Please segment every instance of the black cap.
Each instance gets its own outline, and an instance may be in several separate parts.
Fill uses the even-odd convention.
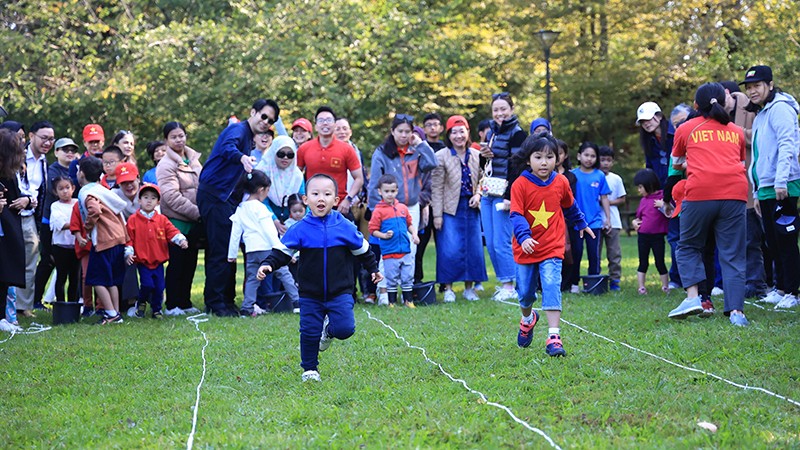
[[[769,66],[761,65],[757,65],[759,66],[754,66],[747,70],[744,81],[737,83],[740,85],[748,83],[758,82],[760,81],[769,82],[773,81],[773,76],[771,68]]]

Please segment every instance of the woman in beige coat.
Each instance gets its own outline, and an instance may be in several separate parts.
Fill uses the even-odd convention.
[[[185,250],[173,245],[169,245],[169,263],[166,270],[165,284],[166,292],[166,315],[175,315],[190,314],[199,312],[191,303],[191,288],[197,263],[200,240],[205,234],[200,223],[200,215],[196,200],[196,195],[202,166],[199,161],[200,154],[186,145],[186,130],[180,122],[169,122],[164,127],[164,135],[167,146],[166,155],[159,161],[156,171],[156,176],[161,193],[161,211],[188,239],[189,247]]]
[[[472,301],[479,299],[473,287],[474,283],[488,280],[486,269],[481,234],[479,179],[480,173],[479,152],[470,146],[469,125],[463,116],[451,116],[446,123],[446,148],[436,152],[438,164],[432,174],[432,198],[433,224],[436,231],[436,281],[444,286],[444,302],[454,302],[456,297],[452,289],[452,282],[465,281],[464,299]]]

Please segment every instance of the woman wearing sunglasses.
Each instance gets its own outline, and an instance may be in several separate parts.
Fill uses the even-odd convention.
[[[509,161],[512,155],[518,152],[527,136],[526,132],[520,127],[517,117],[514,113],[514,103],[509,93],[503,92],[492,96],[491,108],[493,119],[485,142],[481,142],[481,167],[485,170],[491,167],[491,177],[507,180],[507,186],[502,196],[485,192],[481,202],[481,217],[487,249],[498,280],[502,285],[497,287],[493,300],[517,300],[517,294],[513,285],[516,275],[511,243],[512,228],[509,215],[511,179],[509,180]]]
[[[266,174],[272,182],[266,202],[276,218],[274,222],[280,235],[286,232],[286,227],[283,223],[289,218],[289,207],[286,200],[293,194],[305,195],[305,189],[302,172],[298,169],[296,159],[296,145],[293,139],[287,136],[278,136],[267,150],[256,168]]]
[[[156,169],[156,178],[161,191],[161,211],[189,240],[189,246],[186,250],[174,245],[169,245],[169,262],[165,275],[166,304],[165,311],[166,315],[180,315],[197,311],[193,306],[191,300],[191,289],[198,258],[199,241],[205,234],[199,225],[200,215],[196,200],[202,166],[199,161],[200,154],[186,145],[186,129],[180,122],[168,122],[162,129],[167,147],[166,152],[159,162]]]

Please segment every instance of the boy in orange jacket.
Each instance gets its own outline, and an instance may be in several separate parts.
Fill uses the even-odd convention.
[[[185,250],[188,246],[188,242],[185,236],[171,223],[167,217],[155,210],[160,201],[160,189],[155,185],[146,182],[139,190],[139,209],[128,219],[127,230],[130,238],[125,249],[126,261],[128,265],[136,263],[140,281],[139,297],[136,307],[136,316],[142,318],[145,314],[147,302],[151,305],[152,318],[162,319],[162,311],[163,295],[165,287],[164,270],[164,264],[169,258],[168,246],[170,241]]]

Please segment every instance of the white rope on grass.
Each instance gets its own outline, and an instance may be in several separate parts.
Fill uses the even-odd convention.
[[[362,308],[366,313],[370,319],[379,323],[393,332],[396,338],[404,342],[407,347],[419,350],[427,362],[439,368],[440,372],[454,382],[460,384],[469,392],[477,395],[487,404],[505,411],[514,421],[544,438],[553,448],[561,450],[561,447],[556,444],[546,433],[523,420],[519,418],[507,407],[498,403],[489,401],[485,394],[479,391],[473,389],[462,379],[456,378],[446,371],[441,364],[432,360],[428,357],[426,349],[412,344],[402,336],[393,328],[380,319],[375,317],[367,310]]]
[[[761,305],[752,302],[746,301],[744,303],[750,306],[757,307],[755,308],[759,309],[772,312],[787,313],[795,314],[797,312],[792,310],[784,309],[767,308]]]
[[[29,327],[25,329],[20,328],[19,330],[11,329],[9,337],[1,341],[0,340],[0,345],[12,339],[15,335],[20,334],[24,335],[31,334],[37,334],[46,331],[50,330],[52,327],[39,324],[35,322],[32,322]]]
[[[710,372],[700,369],[683,365],[647,351],[638,348],[623,342],[618,342],[612,339],[588,330],[578,325],[565,320],[562,317],[561,322],[608,342],[620,345],[637,352],[639,352],[679,368],[689,371],[702,374],[726,383],[735,387],[745,390],[754,390],[786,401],[796,406],[800,407],[800,402],[760,387],[745,385],[737,383]],[[506,301],[498,300],[498,302],[516,306],[519,304]]]
[[[205,379],[207,362],[205,354],[206,348],[209,344],[209,341],[205,332],[199,329],[199,324],[209,320],[205,313],[199,314],[187,317],[188,321],[194,324],[197,330],[201,334],[205,341],[201,353],[203,362],[201,379],[196,389],[196,400],[193,408],[192,429],[187,441],[187,450],[191,450],[193,446],[194,434],[195,436],[200,398],[200,391]]]

